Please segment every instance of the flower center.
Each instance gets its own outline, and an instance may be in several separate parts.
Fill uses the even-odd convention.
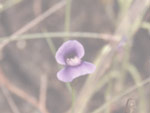
[[[75,66],[80,64],[81,63],[81,59],[77,57],[72,57],[74,58],[67,58],[66,61],[67,65],[71,66]]]

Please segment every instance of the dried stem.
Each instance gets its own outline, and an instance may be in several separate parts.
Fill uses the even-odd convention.
[[[13,113],[20,113],[18,108],[13,99],[7,90],[3,87],[1,87],[3,93],[11,109]]]
[[[39,102],[40,106],[45,106],[46,104],[46,99],[47,85],[47,75],[42,75],[41,77],[41,81],[40,94],[40,98]]]
[[[29,103],[38,109],[43,113],[49,113],[45,106],[42,106],[38,103],[41,103],[36,100],[38,99],[36,99],[30,95],[25,92],[21,89],[17,87],[8,80],[7,77],[6,78],[2,71],[1,69],[0,72],[0,86],[2,86],[3,88],[3,86],[8,89],[8,90],[16,95]]]
[[[32,105],[37,108],[43,113],[49,113],[45,106],[46,94],[47,83],[46,80],[48,78],[42,78],[41,85],[40,97],[40,101],[38,103],[37,99],[36,99],[22,90],[23,89],[20,89],[10,82],[7,78],[7,76],[6,78],[0,69],[0,84],[3,88],[3,86],[9,90],[11,92],[23,99]],[[2,49],[10,42],[16,38],[17,38],[16,36],[20,35],[26,32],[41,22],[49,16],[53,14],[57,11],[65,6],[65,0],[63,0],[59,2],[55,5],[47,10],[47,11],[37,17],[27,24],[25,25],[17,31],[11,35],[9,39],[3,40],[1,44],[0,45],[0,50],[4,50]],[[18,110],[14,110],[15,112],[13,113],[20,113],[16,111]],[[12,105],[12,100],[11,102],[11,107]],[[9,101],[10,103],[10,99],[9,97]],[[15,108],[14,105],[13,108]],[[8,95],[7,96],[8,98]]]
[[[116,47],[112,47],[110,52],[102,59],[101,60],[97,66],[98,68],[96,72],[94,73],[92,77],[90,75],[89,77],[85,83],[83,87],[80,92],[80,93],[77,97],[75,104],[75,112],[82,113],[86,113],[87,107],[88,104],[90,100],[95,93],[96,92],[95,85],[99,83],[100,76],[101,78],[107,71],[111,65],[111,61],[115,53]],[[129,38],[133,36],[133,35],[139,27],[139,25],[136,29],[132,27],[132,24],[131,24],[129,19],[132,19],[132,22],[136,21],[137,18],[140,18],[140,20],[143,16],[141,18],[141,15],[143,15],[149,4],[148,5],[148,0],[143,0],[142,8],[141,6],[139,10],[138,8],[138,12],[135,13],[135,7],[139,6],[140,0],[135,0],[134,4],[132,6],[125,15],[125,16],[121,22],[120,23],[115,33],[113,34],[117,35],[120,34],[122,36],[130,36],[126,38]],[[98,55],[97,59],[101,59],[100,58],[101,53],[100,55]],[[134,17],[137,17],[135,18],[133,18],[132,14],[135,14]],[[132,32],[130,34],[129,30],[129,28]],[[98,63],[96,60],[95,64]],[[69,113],[71,111],[67,112]],[[86,93],[86,97],[85,95]],[[97,113],[99,113],[98,111]],[[129,14],[131,15],[128,15]]]
[[[15,39],[16,37],[16,35],[20,35],[26,32],[41,22],[49,16],[56,12],[57,11],[65,6],[65,1],[63,0],[57,3],[55,4],[57,5],[55,5],[47,10],[47,11],[37,17],[27,24],[21,28],[13,34],[12,34],[10,38],[3,41],[0,45],[0,50],[2,50],[10,41]]]
[[[134,91],[140,87],[142,87],[150,83],[150,77],[148,78],[145,80],[144,80],[140,83],[138,84],[140,85],[135,85],[129,88],[125,91],[119,95],[117,96],[116,96],[110,100],[100,107],[93,112],[91,113],[99,113],[103,111],[103,110],[107,108],[108,105],[112,104],[112,103],[117,101],[123,97],[124,96],[125,96],[130,93]]]

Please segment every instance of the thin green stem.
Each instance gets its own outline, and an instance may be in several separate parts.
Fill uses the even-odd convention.
[[[66,86],[69,92],[72,93],[72,87],[70,83],[66,83]]]
[[[66,0],[66,4],[65,15],[65,25],[64,26],[65,32],[69,34],[70,30],[70,24],[71,10],[71,0]],[[70,83],[66,83],[67,87],[70,92],[72,96],[72,113],[74,113],[74,107],[75,95],[75,91],[71,85]],[[69,36],[67,36],[66,35],[65,40],[68,40],[69,38]]]
[[[64,29],[65,27],[65,32],[69,33],[70,31],[70,25],[71,11],[71,0],[66,0],[67,4],[66,2],[65,16],[65,22]],[[67,35],[66,40],[69,39],[69,35],[68,37]]]
[[[74,109],[75,97],[75,91],[71,85],[70,83],[66,83],[66,85],[68,89],[72,96],[72,107],[71,105],[72,109],[71,112],[74,113]]]
[[[50,49],[51,53],[52,51],[53,56],[55,56],[56,50],[55,46],[52,41],[51,38],[52,37],[49,37],[50,36],[46,34],[48,33],[43,32],[44,37],[47,37],[49,38],[46,38],[46,40]]]
[[[1,13],[9,8],[10,8],[23,1],[24,0],[7,0],[3,3],[5,4],[0,4],[0,13]]]
[[[58,37],[62,38],[66,37],[79,38],[91,38],[102,39],[106,41],[110,41],[112,40],[112,36],[114,37],[113,41],[119,41],[120,39],[120,37],[118,36],[114,36],[110,34],[103,34],[88,32],[69,32],[71,33],[63,32],[46,32],[44,33],[45,34],[41,33],[28,34],[16,36],[15,37],[14,39],[9,39],[9,36],[4,37],[0,37],[0,41],[9,40],[9,41],[20,40],[38,39],[41,38],[39,39],[46,38],[54,38]]]
[[[72,87],[70,83],[66,83],[66,86],[68,90],[72,96],[72,113],[74,113],[74,107],[75,95],[75,91]],[[46,39],[46,40],[49,46],[50,50],[51,51],[54,56],[56,52],[56,49],[51,39],[49,38],[51,37],[47,38]],[[47,36],[48,37],[45,33],[43,33],[45,37]],[[58,65],[58,67],[59,67],[59,66]]]
[[[150,30],[150,22],[142,22],[141,27],[144,29]]]
[[[120,68],[121,66],[120,71],[120,76],[116,79],[118,79],[119,87],[120,85],[120,90],[123,89],[124,89],[124,83],[126,76],[127,73],[126,68],[129,61],[130,56],[130,52],[131,46],[130,47],[130,43],[129,39],[126,43],[126,46],[122,48],[124,49],[123,52],[123,56],[121,64]]]
[[[110,100],[112,93],[111,94],[112,82],[112,78],[110,74],[108,77],[107,75],[108,80],[109,80],[107,88],[105,92],[105,99],[106,101]],[[110,113],[110,105],[108,105],[108,109],[106,109],[105,113]]]
[[[93,113],[99,113],[106,109],[108,106],[109,105],[113,103],[114,102],[115,102],[120,99],[124,96],[134,91],[138,88],[142,87],[147,84],[150,83],[150,78],[147,79],[141,82],[137,85],[135,85],[125,91],[117,96],[113,98],[97,109],[92,112]]]
[[[140,75],[140,74],[136,68],[136,67],[131,64],[127,64],[129,65],[126,67],[126,70],[130,73],[132,77],[135,82],[136,85],[138,86],[142,80],[141,76]],[[138,89],[139,97],[140,97],[139,100],[140,98],[139,109],[140,113],[143,113],[141,112],[146,113],[147,112],[146,109],[147,111],[146,106],[147,104],[145,96],[144,91],[140,86]]]
[[[55,55],[56,51],[55,45],[54,45],[52,40],[50,38],[46,38],[48,44],[50,48],[53,55]]]
[[[118,2],[120,10],[117,18],[116,24],[117,26],[119,22],[120,24],[120,22],[122,19],[122,17],[123,19],[125,15],[129,9],[130,6],[133,1],[134,0],[118,0]]]
[[[96,89],[96,91],[98,91],[110,81],[111,79],[116,78],[121,75],[120,74],[118,71],[112,70],[112,71],[105,75],[104,74],[104,78],[103,76],[99,82],[99,84],[97,84]],[[111,77],[108,77],[109,76]]]

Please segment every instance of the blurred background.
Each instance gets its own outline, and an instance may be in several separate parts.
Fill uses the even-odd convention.
[[[150,75],[150,1],[148,0],[68,0],[64,1],[58,0],[0,0],[0,45],[4,44],[0,52],[0,113],[150,113],[150,84],[145,84],[139,88],[138,85],[144,81],[149,79]],[[70,39],[76,39],[82,43],[85,49],[85,55],[83,59],[94,63],[97,67],[97,72],[88,76],[83,76],[76,79],[69,85],[62,82],[57,79],[56,74],[60,69],[60,65],[55,60],[55,55],[56,51],[63,42]],[[78,32],[78,37],[64,36],[59,35],[59,32],[67,32],[74,33]],[[125,36],[125,40],[119,50],[114,49],[120,41]],[[124,95],[121,94],[134,86],[138,88]],[[14,41],[8,40],[15,37],[18,36]],[[51,33],[56,33],[56,36],[51,37]],[[86,38],[82,33],[89,33]],[[73,90],[75,93],[75,97],[71,94]],[[94,79],[88,80],[94,76],[96,77]],[[75,110],[69,111],[68,110],[74,108]],[[112,99],[117,97],[117,99],[112,101]],[[119,35],[120,39],[115,37]],[[84,101],[83,97],[87,98]]]

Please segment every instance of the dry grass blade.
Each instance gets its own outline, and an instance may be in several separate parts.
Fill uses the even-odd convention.
[[[104,75],[104,74],[110,66],[111,64],[112,57],[111,53],[114,53],[114,51],[116,47],[115,48],[111,48],[113,49],[108,53],[108,57],[104,58],[105,63],[103,62],[102,61],[99,68],[99,64],[97,67],[100,71],[96,71],[99,73],[95,73],[92,77],[90,76],[81,90],[79,95],[77,97],[75,104],[75,109],[76,111],[74,112],[82,113],[86,113],[88,102],[89,102],[92,96],[95,92],[95,87],[98,82],[99,82],[99,78],[103,75]],[[134,20],[135,22],[138,17],[139,18],[141,19],[141,15],[143,15],[145,11],[145,10],[149,4],[147,4],[148,2],[148,0],[143,0],[143,4],[142,5],[138,10],[138,12],[136,12],[136,15],[135,12],[135,7],[139,6],[139,0],[135,0],[133,4],[132,5],[131,10],[130,8],[126,14],[125,13],[125,18],[123,18],[123,19],[120,23],[117,30],[116,29],[115,35],[118,34],[116,35],[120,34],[122,36],[127,35],[125,36],[129,36],[129,28],[131,31],[132,26],[133,25],[128,23],[130,22],[129,18],[132,19],[132,23]],[[134,16],[135,17],[137,18],[135,18],[134,19],[132,15],[127,15],[129,14],[135,14]],[[130,16],[132,17],[127,17]],[[137,29],[140,27],[136,28]],[[131,37],[126,37],[129,38]],[[98,113],[100,112],[95,112]],[[85,95],[86,93],[86,97]]]
[[[11,109],[13,113],[20,113],[18,108],[13,99],[7,90],[3,87],[1,87],[3,93]]]
[[[41,76],[41,80],[40,93],[40,98],[39,102],[40,106],[45,106],[46,104],[46,99],[47,85],[47,75],[43,75]]]
[[[97,109],[93,112],[91,113],[99,113],[106,109],[108,105],[112,104],[112,103],[117,101],[122,98],[122,97],[127,95],[128,94],[129,94],[134,91],[138,89],[140,87],[142,87],[150,83],[150,78],[146,78],[148,79],[144,80],[140,83],[139,83],[138,87],[137,85],[132,86],[134,87],[129,88],[125,91],[119,95],[113,98]]]
[[[0,86],[3,87],[4,86],[6,88],[12,93],[26,101],[36,108],[38,109],[43,113],[49,113],[45,106],[42,105],[42,106],[38,103],[41,103],[36,100],[38,99],[36,99],[30,95],[26,93],[26,92],[21,89],[17,87],[8,80],[6,76],[5,78],[5,76],[1,70],[0,71]]]
[[[21,28],[13,34],[11,35],[9,39],[7,39],[2,42],[1,42],[0,46],[0,50],[2,50],[4,46],[5,47],[10,41],[15,39],[17,35],[20,35],[26,32],[41,22],[49,16],[53,14],[57,11],[65,6],[65,1],[63,0],[57,3],[55,4],[57,5],[55,5],[47,10],[47,11],[37,17],[27,24]]]

